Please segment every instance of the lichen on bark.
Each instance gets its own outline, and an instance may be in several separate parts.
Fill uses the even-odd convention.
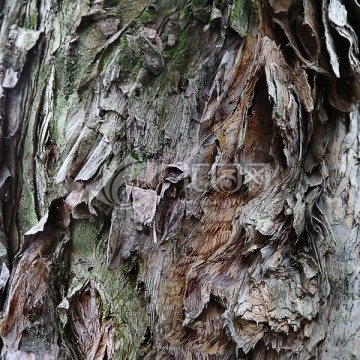
[[[314,1],[180,0],[28,1],[1,1],[0,143],[0,288],[2,292],[3,316],[0,330],[3,341],[2,358],[97,359],[267,359],[358,358],[359,327],[358,234],[359,87],[358,4],[337,0]]]

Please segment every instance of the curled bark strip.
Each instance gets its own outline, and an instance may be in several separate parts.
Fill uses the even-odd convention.
[[[11,275],[8,296],[1,325],[1,334],[4,344],[2,351],[2,358],[7,359],[19,358],[30,359],[39,355],[45,358],[55,358],[59,355],[58,340],[61,336],[53,325],[57,318],[56,311],[57,301],[54,297],[56,272],[55,263],[66,260],[56,258],[56,249],[64,247],[69,239],[69,232],[70,214],[63,199],[56,199],[50,205],[48,214],[41,226],[29,232],[25,239],[25,243],[22,250],[19,254]]]
[[[110,359],[114,358],[114,346],[113,335],[114,331],[111,319],[106,317],[103,313],[101,299],[100,295],[94,287],[89,283],[69,299],[69,322],[72,329],[72,334],[82,357],[91,360],[101,360],[105,358]]]
[[[359,1],[331,0],[221,0],[129,0],[63,1],[38,0],[20,1],[6,0],[1,9],[0,54],[0,289],[7,297],[2,325],[5,358],[174,359],[268,359],[359,358],[359,296],[360,289],[359,250],[360,177],[359,104]],[[69,275],[62,255],[71,230],[72,240]]]

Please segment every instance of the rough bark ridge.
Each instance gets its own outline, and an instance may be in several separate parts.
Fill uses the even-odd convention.
[[[359,100],[360,96],[359,31],[360,6],[357,1],[331,0],[191,0],[96,0],[6,0],[1,2],[0,60],[0,202],[0,289],[2,293],[3,313],[0,330],[3,342],[1,359],[350,359],[360,357],[359,246]]]

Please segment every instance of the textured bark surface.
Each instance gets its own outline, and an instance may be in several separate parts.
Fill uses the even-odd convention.
[[[1,19],[0,46],[0,207],[0,267],[2,359],[355,359],[360,357],[360,266],[359,245],[360,80],[359,31],[360,6],[357,0],[213,0],[95,0],[0,0]]]

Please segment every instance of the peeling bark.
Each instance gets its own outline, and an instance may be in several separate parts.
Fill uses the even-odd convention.
[[[216,1],[188,0],[21,1],[0,1],[1,20],[0,45],[0,199],[0,268],[2,359],[293,359],[360,358],[359,340],[358,217],[360,86],[358,1],[333,0],[259,1],[241,0]]]

